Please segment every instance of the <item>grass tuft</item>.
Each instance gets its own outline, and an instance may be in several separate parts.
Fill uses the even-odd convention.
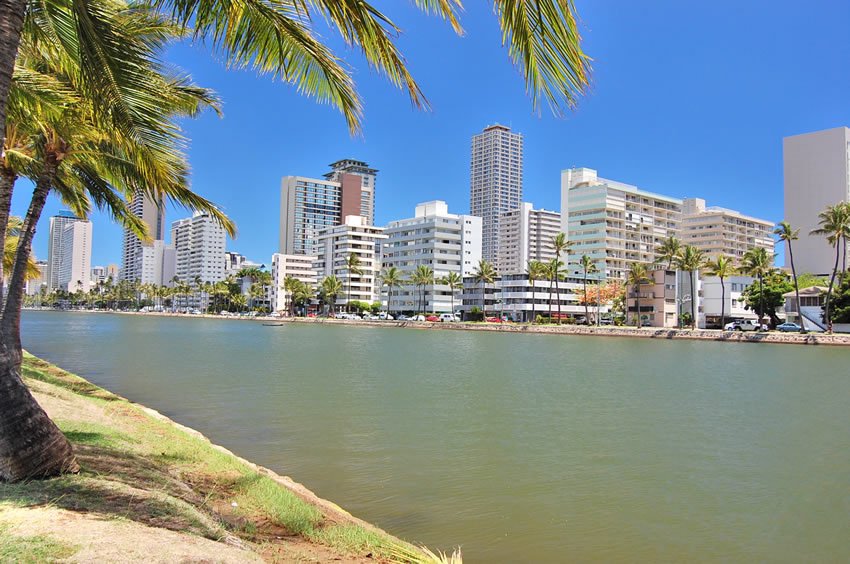
[[[9,533],[8,527],[0,526],[0,563],[5,564],[39,564],[45,562],[53,562],[67,558],[77,552],[77,547],[57,541],[47,536],[19,536]]]

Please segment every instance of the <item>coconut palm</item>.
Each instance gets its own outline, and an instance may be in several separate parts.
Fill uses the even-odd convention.
[[[545,264],[546,268],[546,275],[550,283],[549,290],[549,321],[551,324],[553,314],[552,313],[552,301],[553,290],[556,290],[556,297],[558,304],[558,322],[560,325],[561,305],[561,298],[558,286],[558,280],[562,279],[564,274],[564,264],[558,258],[554,258]]]
[[[556,256],[556,260],[560,261],[562,252],[568,255],[572,245],[567,239],[567,234],[560,232],[553,237],[552,244]],[[557,275],[554,278],[555,286],[555,290],[558,296],[558,324],[561,324],[561,302],[558,284],[561,276]]]
[[[418,288],[421,296],[421,308],[419,310],[424,316],[426,307],[426,287],[434,285],[434,273],[432,267],[425,265],[418,265],[414,272],[411,274],[411,280],[415,288]],[[417,304],[420,303],[419,299],[417,299]]]
[[[390,309],[393,287],[401,287],[404,283],[404,276],[402,271],[395,267],[389,267],[384,270],[380,276],[383,285],[387,286],[387,313],[390,314]]]
[[[529,260],[526,269],[528,277],[532,290],[532,302],[531,323],[536,322],[536,304],[535,281],[547,278],[547,269],[546,264],[538,260]]]
[[[282,287],[289,296],[289,312],[293,317],[295,313],[295,305],[294,294],[300,287],[301,281],[290,275],[289,275],[284,278],[284,283]]]
[[[672,268],[676,258],[680,253],[682,249],[682,242],[672,234],[666,239],[664,239],[660,245],[654,250],[657,256],[656,260],[658,264],[667,263],[667,270],[673,269]]]
[[[323,279],[320,286],[320,291],[324,302],[329,305],[329,315],[333,316],[335,312],[335,306],[338,296],[343,292],[343,284],[334,274]]]
[[[708,261],[705,266],[709,275],[718,277],[721,284],[721,329],[725,329],[725,279],[733,275],[737,269],[730,258],[724,255],[719,255],[713,260]]]
[[[764,277],[770,273],[773,268],[774,257],[765,248],[760,247],[750,249],[744,254],[740,270],[750,276],[757,277],[759,282],[759,323],[763,324],[764,308],[764,286],[763,281]]]
[[[456,272],[451,272],[440,279],[440,283],[446,286],[450,289],[451,299],[451,312],[453,316],[455,314],[454,301],[456,291],[464,286],[461,275]]]
[[[486,292],[487,284],[495,284],[496,271],[492,263],[491,263],[485,259],[480,259],[473,274],[473,279],[482,285],[482,312],[486,318]]]
[[[799,236],[799,229],[793,230],[788,221],[781,221],[774,230],[774,234],[779,238],[779,240],[784,242],[787,247],[794,286],[797,309],[797,314],[801,328],[801,332],[805,332],[804,321],[802,317],[799,292],[799,288],[794,259],[792,245],[792,241],[798,240]]]
[[[689,273],[689,280],[691,292],[691,327],[695,330],[697,321],[696,315],[697,285],[699,275],[699,271],[704,265],[706,252],[691,245],[685,245],[674,259],[674,263],[677,269]]]
[[[637,328],[641,328],[640,299],[640,286],[650,281],[647,265],[643,263],[634,263],[627,275],[626,280],[626,284],[632,287],[634,292],[636,307],[635,323]]]
[[[590,324],[589,309],[589,301],[587,291],[587,286],[588,274],[598,273],[598,268],[589,255],[584,254],[581,258],[579,264],[583,271],[584,276],[583,281],[583,290],[585,309],[585,317],[586,323]]]
[[[344,267],[347,272],[347,307],[348,311],[351,311],[350,306],[351,300],[351,289],[352,279],[354,275],[363,276],[363,270],[361,267],[361,261],[359,256],[355,252],[351,252],[346,259]]]
[[[832,333],[832,328],[830,308],[835,279],[839,268],[839,263],[842,253],[842,245],[846,253],[846,243],[850,235],[850,205],[846,202],[841,202],[835,205],[829,206],[818,215],[820,227],[809,232],[813,235],[821,235],[826,237],[828,243],[835,247],[835,262],[831,275],[824,308],[824,320],[828,325],[828,331]]]

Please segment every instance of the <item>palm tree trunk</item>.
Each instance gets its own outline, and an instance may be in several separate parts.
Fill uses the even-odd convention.
[[[450,286],[451,300],[451,313],[453,317],[455,313],[454,308],[454,296],[455,288],[452,286]]]
[[[834,284],[839,264],[840,254],[840,244],[841,238],[839,237],[836,242],[836,254],[834,267],[830,278],[830,282],[827,295],[824,312],[825,312],[825,316],[824,320],[827,325],[828,331],[831,333],[832,324],[830,318],[830,305]]]
[[[790,264],[792,271],[792,275],[794,284],[798,318],[801,328],[801,332],[805,332],[804,322],[802,317],[798,283],[792,250],[791,239],[787,240]]]
[[[721,330],[725,330],[725,291],[724,278],[720,276],[721,290],[722,295],[721,300]]]
[[[531,281],[532,295],[532,307],[531,318],[530,323],[534,324],[536,318],[535,313],[536,300],[535,297],[535,286],[533,278]]]
[[[551,276],[549,280],[550,284],[549,299],[548,307],[548,311],[549,323],[553,322],[552,321],[551,319],[552,315],[552,305],[553,285],[553,281]]]
[[[635,288],[636,312],[636,327],[639,328],[641,327],[640,310],[639,286],[640,285],[636,285]]]
[[[5,168],[0,169],[0,249],[5,249],[6,230],[10,216],[11,200],[16,176],[9,170]],[[3,273],[3,261],[0,261],[0,302],[2,302],[5,275],[9,273]]]
[[[557,273],[555,279],[555,285],[556,295],[558,310],[558,325],[562,324],[561,323],[561,302],[559,288],[559,283]]]
[[[4,0],[0,5],[0,137],[4,136],[7,104],[10,87],[22,31],[28,0]],[[4,139],[0,138],[0,148]],[[6,225],[2,224],[0,228],[5,229]]]
[[[692,324],[692,329],[695,329],[697,320],[696,317],[696,304],[697,292],[695,286],[695,273],[698,271],[691,271],[690,275],[691,281],[691,296],[692,294],[691,302]]]
[[[759,299],[759,325],[761,325],[764,316],[763,285],[763,277],[760,273],[758,277],[760,286]]]
[[[585,269],[583,285],[584,298],[585,306],[585,324],[590,326],[589,313],[589,309],[587,289],[587,270]]]

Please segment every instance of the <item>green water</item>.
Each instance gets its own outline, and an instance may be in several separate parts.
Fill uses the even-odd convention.
[[[650,561],[696,561],[847,562],[850,552],[850,349],[839,348],[417,330],[308,325],[265,327],[261,323],[72,313],[26,312],[23,320],[24,347],[120,394],[161,411],[249,459],[295,478],[323,496],[398,536],[444,549],[461,544],[467,562]]]

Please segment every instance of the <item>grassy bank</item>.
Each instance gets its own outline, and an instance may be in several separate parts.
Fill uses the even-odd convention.
[[[0,484],[0,562],[41,562],[62,559],[73,561],[117,561],[314,562],[337,561],[350,562],[431,561],[425,553],[356,518],[293,481],[252,464],[215,445],[197,433],[28,354],[23,365],[24,378],[38,400],[74,445],[82,471],[78,474],[21,484]]]

